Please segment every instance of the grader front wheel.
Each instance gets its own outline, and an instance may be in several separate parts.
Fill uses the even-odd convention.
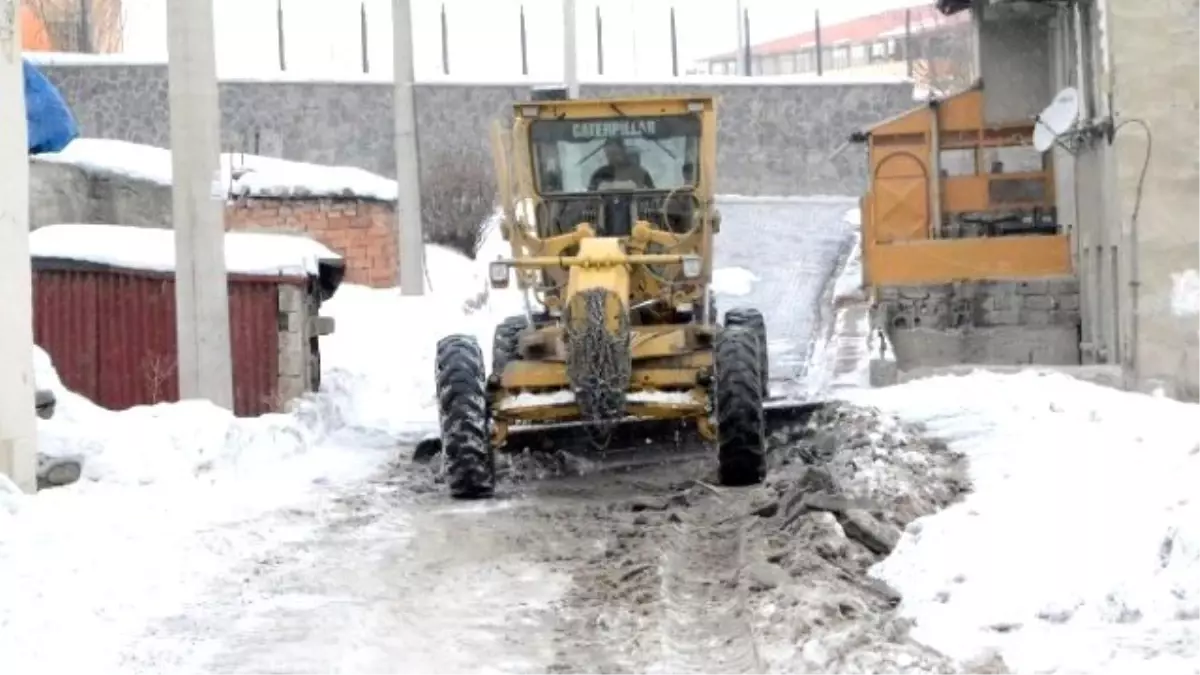
[[[464,335],[451,335],[437,342],[436,359],[436,384],[441,432],[441,442],[451,497],[463,499],[484,498],[492,496],[495,486],[495,463],[489,428],[489,414],[485,389],[485,366],[481,350],[475,338]]]
[[[726,311],[724,319],[724,327],[744,327],[755,333],[759,341],[759,364],[764,398],[769,398],[769,362],[767,344],[767,334],[765,320],[759,309],[746,307],[735,307]]]
[[[759,352],[759,337],[751,327],[729,326],[720,330],[717,336],[715,350],[715,413],[717,424],[717,446],[719,482],[727,486],[746,486],[760,483],[766,476],[766,440]]]

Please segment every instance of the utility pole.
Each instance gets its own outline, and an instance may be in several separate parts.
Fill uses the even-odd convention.
[[[36,423],[34,405],[32,280],[29,245],[29,185],[28,144],[19,9],[21,3],[10,1],[0,3],[0,102],[0,200],[0,297],[4,298],[4,330],[0,330],[0,473],[11,479],[22,491],[36,492]]]
[[[744,10],[742,25],[743,25],[744,49],[745,76],[751,76],[753,67],[752,48],[750,30],[750,22],[748,9]]]
[[[603,22],[600,8],[598,4],[595,9],[595,22],[596,34],[597,56],[597,74],[604,75],[604,50],[603,27]]]
[[[421,218],[420,166],[416,132],[413,43],[411,9],[411,0],[393,0],[394,98],[394,145],[396,157],[397,205],[395,210],[399,231],[399,281],[403,296],[424,295],[425,283],[423,247],[423,232]]]
[[[181,399],[205,399],[232,411],[233,401],[228,292],[224,250],[226,186],[220,172],[220,125],[218,88],[216,74],[212,0],[167,0],[168,60],[170,141],[173,175],[172,193],[175,242],[175,276],[179,393]]]
[[[528,62],[527,41],[527,35],[526,18],[523,3],[520,7],[519,20],[520,47],[522,76],[528,76],[529,72]]]
[[[823,75],[824,68],[823,57],[823,45],[819,9],[814,10],[814,30],[816,66],[816,72],[818,76]]]
[[[569,98],[574,99],[579,97],[579,86],[576,31],[577,26],[576,17],[576,5],[575,0],[563,0],[564,58],[564,82],[567,86]]]
[[[370,69],[369,48],[369,37],[366,5],[365,1],[360,3],[360,36],[361,58],[362,73],[369,73]]]
[[[678,49],[677,34],[677,29],[675,8],[673,5],[670,9],[669,20],[671,57],[672,61],[672,73],[673,77],[679,77],[679,71]]]
[[[440,20],[441,24],[441,54],[443,75],[448,75],[450,72],[448,35],[448,22],[445,3],[442,3],[441,8]]]
[[[744,13],[742,0],[736,0],[736,13],[737,39],[736,62],[736,71],[737,75],[745,75],[748,71],[748,65],[745,52],[746,37],[744,33]]]

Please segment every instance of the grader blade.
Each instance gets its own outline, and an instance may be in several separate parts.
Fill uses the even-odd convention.
[[[694,423],[672,419],[625,418],[612,428],[607,443],[601,448],[595,447],[585,422],[568,422],[510,427],[506,443],[500,453],[550,453],[561,451],[584,454],[606,455],[644,449],[648,446],[676,445],[682,447],[695,447],[704,443]],[[784,428],[807,424],[812,415],[825,406],[826,402],[778,399],[765,402],[763,410],[767,435]],[[442,451],[440,437],[435,435],[422,439],[417,445],[412,456],[413,462],[424,463],[430,461]]]

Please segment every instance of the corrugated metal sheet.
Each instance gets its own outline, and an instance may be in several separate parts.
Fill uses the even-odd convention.
[[[279,326],[278,311],[278,286],[273,282],[250,280],[239,280],[230,284],[230,321],[234,371],[233,376],[235,407],[243,415],[256,415],[277,410],[280,403],[277,399]]]
[[[118,410],[143,404],[178,400],[174,282],[169,276],[108,268],[35,263],[34,284],[35,341],[52,357],[65,386],[107,408]],[[229,287],[234,379],[235,413],[240,416],[257,415],[275,410],[278,366],[278,280],[231,275]]]

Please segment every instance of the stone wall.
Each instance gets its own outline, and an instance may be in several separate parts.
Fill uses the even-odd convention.
[[[340,198],[242,198],[228,203],[226,209],[226,225],[229,230],[300,233],[308,235],[341,255],[346,263],[345,282],[378,287],[395,286],[397,267],[397,245],[394,226],[394,208],[391,203]]]
[[[318,391],[320,384],[319,336],[333,331],[332,319],[318,316],[319,305],[303,286],[282,283],[279,287],[279,324],[277,394],[280,410],[284,410],[287,402],[295,399],[310,391]]]
[[[911,84],[891,83],[838,84],[831,80],[825,83],[779,84],[758,82],[737,84],[684,81],[668,84],[584,84],[582,95],[627,95],[661,93],[705,93],[720,96],[719,191],[728,194],[767,195],[860,194],[865,186],[865,150],[855,145],[834,156],[851,131],[914,106]],[[220,84],[224,149],[326,164],[350,165],[394,177],[393,126],[393,90],[389,83],[231,81]],[[58,87],[74,111],[84,136],[118,139],[167,147],[169,126],[165,65],[103,64],[45,64],[41,69]],[[423,186],[458,179],[465,172],[491,173],[489,130],[494,120],[507,120],[512,102],[529,97],[529,84],[467,84],[425,83],[416,86],[419,146],[422,157]]]
[[[1076,365],[1080,363],[1079,335],[1080,315],[1079,284],[1074,278],[1019,281],[991,281],[938,285],[879,288],[872,312],[872,324],[886,333],[894,349],[897,366],[901,371],[913,368],[962,364],[1011,365]]]

